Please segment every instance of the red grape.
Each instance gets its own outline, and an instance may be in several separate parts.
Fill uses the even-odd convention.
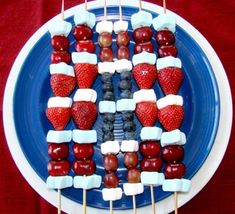
[[[110,172],[111,171],[116,171],[118,167],[118,160],[116,155],[112,154],[108,154],[104,156],[103,159],[103,165],[106,170]]]
[[[138,157],[137,152],[126,152],[124,156],[124,160],[123,160],[125,167],[129,169],[134,168],[137,166],[138,162]]]
[[[75,157],[80,160],[81,159],[91,159],[94,153],[94,148],[92,144],[83,144],[75,143],[72,148],[73,152]]]
[[[72,168],[74,172],[78,175],[82,175],[80,176],[87,175],[85,176],[91,175],[95,173],[96,167],[95,162],[92,160],[75,160],[73,163]]]
[[[140,170],[136,169],[138,168],[132,168],[134,169],[129,169],[126,174],[126,176],[128,183],[136,183],[140,182]]]
[[[110,172],[112,173],[107,173],[104,177],[103,181],[107,189],[108,188],[116,188],[118,186],[119,180],[119,179],[116,173],[114,172]]]
[[[121,31],[123,32],[119,32],[116,39],[116,42],[118,46],[126,46],[128,45],[130,41],[130,37],[127,31]]]
[[[51,176],[64,176],[68,174],[70,169],[70,165],[68,160],[55,161],[51,160],[52,161],[49,161],[47,166],[48,172]]]
[[[141,27],[134,30],[133,35],[134,40],[136,43],[140,43],[147,42],[151,40],[152,36],[153,35],[152,30],[151,28],[146,26],[147,27]]]
[[[49,144],[48,145],[48,153],[51,159],[54,160],[58,160],[56,161],[61,160],[67,158],[69,154],[69,148],[68,144],[63,143],[59,144],[55,143],[51,143]]]

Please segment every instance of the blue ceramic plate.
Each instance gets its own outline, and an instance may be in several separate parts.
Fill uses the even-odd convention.
[[[13,156],[20,170],[32,186],[45,198],[50,202],[55,204],[55,193],[47,190],[45,183],[48,176],[47,165],[49,158],[47,153],[48,149],[46,140],[45,140],[48,130],[53,129],[45,115],[45,111],[48,99],[53,96],[50,86],[50,76],[49,72],[50,58],[52,51],[50,35],[47,30],[49,24],[59,17],[56,17],[41,28],[28,42],[19,55],[12,69],[9,79],[4,99],[4,123],[9,146]],[[221,80],[218,81],[217,68],[213,67],[215,61],[220,64],[219,60],[208,55],[208,50],[199,43],[201,36],[210,49],[211,48],[205,39],[189,24],[177,15],[176,44],[179,52],[178,57],[182,60],[184,76],[184,80],[179,92],[183,97],[184,101],[185,117],[181,129],[187,135],[187,142],[185,146],[185,155],[184,162],[187,167],[187,172],[184,178],[191,179],[197,175],[204,164],[206,159],[211,152],[212,147],[217,142],[219,124],[221,115],[221,111],[224,111],[221,105]],[[73,188],[69,188],[62,191],[64,201],[68,202],[61,207],[67,212],[72,212],[75,206],[79,207],[82,202],[82,191]],[[100,145],[102,142],[102,118],[99,116],[93,128],[97,130],[98,136],[98,141],[95,147],[95,152],[94,159],[97,165],[97,174],[104,175],[104,169],[102,165],[102,155],[100,151]],[[91,207],[105,209],[109,209],[109,203],[103,201],[101,193],[102,185],[100,189],[96,189],[88,191],[87,196],[87,205]],[[166,211],[174,208],[168,198],[170,194],[162,191],[161,186],[155,189],[155,199],[168,208],[161,209]],[[147,210],[151,202],[149,189],[147,186],[144,193],[136,197],[137,206]],[[123,7],[123,18],[129,22],[132,14],[137,12],[136,1],[126,3]],[[123,195],[121,200],[114,202],[114,209],[123,210],[132,208],[132,198]],[[115,1],[108,1],[108,19],[115,21],[119,18],[118,13],[118,8]],[[96,1],[89,3],[90,11],[96,14],[97,21],[102,20],[103,16],[103,9]],[[126,182],[125,177],[126,170],[122,163],[123,156],[120,152],[118,156],[120,166],[117,173],[120,179],[120,186]],[[200,190],[211,177],[216,168],[214,166],[214,171],[209,173],[207,181],[194,190],[194,186],[192,186],[193,193],[187,193],[188,197],[182,196],[182,204],[189,200],[195,194]],[[121,121],[121,117],[118,113],[116,117],[115,127],[118,127],[115,133],[116,140],[121,140],[123,136]],[[161,10],[158,6],[143,2],[143,7],[147,10],[152,13],[153,17],[157,16]],[[102,97],[101,82],[99,76],[92,87],[98,92],[97,105]],[[117,85],[120,79],[119,73],[114,75],[115,95],[118,100],[120,96]],[[74,25],[73,19],[73,15],[77,8],[73,8],[65,13],[66,19]],[[154,89],[157,95],[158,99],[164,96],[158,84],[155,82]],[[136,135],[138,141],[140,131],[142,127],[136,118],[137,130]],[[71,43],[70,52],[74,51],[73,45],[75,41],[71,33],[69,37]],[[71,130],[77,128],[72,121],[67,125],[66,129]],[[222,73],[225,86],[229,87],[224,73]],[[133,80],[133,92],[139,90]],[[72,152],[70,152],[69,161],[74,159]],[[94,33],[94,40],[97,41],[98,33]],[[112,49],[116,51],[115,40]],[[133,41],[130,45],[130,50],[133,50]],[[18,153],[16,154],[12,147],[17,148]],[[21,162],[16,156],[22,156]],[[9,118],[13,122],[6,123]],[[128,33],[132,33],[131,26]],[[13,83],[13,88],[8,87]],[[100,49],[97,47],[97,55]],[[153,8],[151,11],[146,8]],[[16,63],[18,68],[15,71]],[[227,102],[231,102],[228,97]],[[161,126],[158,122],[156,126]],[[12,110],[9,114],[9,108]],[[38,189],[41,184],[42,188]],[[14,78],[12,73],[15,73]],[[11,93],[13,96],[9,97]],[[74,175],[72,171],[70,174]]]

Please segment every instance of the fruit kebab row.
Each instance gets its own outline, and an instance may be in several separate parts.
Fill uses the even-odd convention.
[[[158,46],[158,54],[159,58],[156,65],[157,66],[158,74],[159,84],[166,96],[157,101],[157,106],[159,110],[158,116],[160,122],[165,130],[161,137],[162,157],[166,164],[164,171],[166,179],[163,183],[163,190],[175,192],[175,214],[178,214],[178,192],[187,192],[190,188],[190,180],[183,179],[186,169],[185,165],[182,162],[184,154],[184,150],[182,146],[186,143],[186,137],[184,133],[179,130],[184,117],[183,98],[177,94],[183,80],[182,64],[180,59],[177,57],[178,49],[174,46],[175,38],[176,23],[175,16],[168,13],[166,13],[166,0],[163,1],[164,9],[164,13],[160,15],[153,20],[153,26],[156,31],[156,39]]]
[[[123,183],[123,189],[126,196],[132,196],[133,206],[133,213],[136,213],[136,201],[135,196],[143,192],[143,186],[140,182],[140,171],[137,166],[138,164],[138,154],[139,146],[135,136],[136,126],[134,119],[135,101],[133,100],[132,85],[132,72],[131,74],[132,67],[132,63],[133,62],[129,61],[130,55],[128,47],[130,41],[130,37],[128,31],[128,22],[122,20],[122,13],[121,2],[120,0],[119,5],[120,20],[115,23],[119,27],[115,32],[117,35],[116,40],[118,48],[118,59],[116,62],[122,63],[124,66],[117,71],[120,73],[120,80],[118,85],[120,92],[120,98],[117,102],[117,111],[122,113],[123,128],[124,134],[124,138],[121,144],[121,150],[124,154],[123,161],[124,165],[127,169],[126,176],[127,183]],[[124,52],[121,55],[120,52]]]
[[[155,207],[154,190],[154,186],[161,186],[164,180],[164,174],[160,172],[162,165],[162,161],[160,157],[160,144],[159,142],[162,132],[161,128],[154,126],[157,120],[158,110],[156,105],[157,99],[155,92],[152,88],[157,79],[157,71],[155,66],[156,60],[156,56],[153,49],[153,45],[151,41],[153,33],[151,28],[152,20],[152,14],[142,10],[140,0],[139,12],[132,15],[131,20],[133,30],[133,38],[136,43],[134,49],[135,54],[132,59],[134,67],[133,70],[133,76],[140,90],[134,93],[134,98],[136,105],[135,113],[143,127],[140,133],[141,144],[140,145],[140,152],[143,158],[140,163],[141,171],[141,182],[145,185],[150,187],[152,210],[154,214],[156,213]]]
[[[116,111],[116,105],[115,100],[113,80],[113,76],[115,72],[115,68],[113,60],[114,56],[112,48],[112,42],[113,22],[107,20],[107,13],[106,0],[104,0],[104,20],[97,23],[96,28],[96,32],[99,34],[98,39],[98,43],[100,47],[100,61],[98,64],[98,71],[101,76],[103,96],[103,100],[99,102],[99,112],[102,116],[103,123],[102,128],[103,135],[102,136],[101,152],[103,156],[103,165],[105,170],[105,174],[103,180],[105,186],[102,190],[102,196],[104,201],[109,201],[110,214],[113,213],[113,201],[121,199],[122,195],[122,189],[118,187],[119,183],[119,179],[117,173],[118,165],[118,160],[117,155],[120,150],[119,142],[115,140],[114,131],[114,126]]]
[[[46,140],[48,143],[48,154],[51,159],[48,163],[48,170],[49,176],[46,182],[49,189],[58,189],[58,214],[61,214],[61,189],[67,188],[73,186],[73,181],[72,177],[68,175],[70,170],[70,164],[67,158],[69,155],[69,148],[68,144],[72,141],[72,132],[69,130],[63,130],[67,124],[71,117],[71,109],[72,102],[71,98],[67,97],[73,90],[76,83],[73,67],[69,65],[71,58],[69,51],[68,51],[70,43],[67,37],[71,31],[72,25],[64,20],[64,1],[62,0],[61,13],[62,20],[55,22],[49,29],[51,36],[52,46],[54,50],[51,56],[50,75],[50,83],[52,91],[55,97],[51,97],[48,101],[46,112],[46,116],[55,130],[49,130],[47,134]]]
[[[93,34],[93,28],[96,22],[96,18],[94,14],[87,11],[87,3],[85,0],[85,10],[80,10],[75,13],[74,18],[75,26],[73,34],[76,40],[75,47],[76,52],[72,52],[72,60],[74,64],[74,69],[77,81],[78,88],[73,98],[74,102],[72,106],[72,116],[75,123],[79,129],[73,130],[73,139],[74,143],[73,148],[73,152],[76,159],[73,163],[73,171],[78,175],[74,177],[74,188],[83,189],[83,214],[86,214],[86,192],[91,189],[100,187],[102,179],[100,175],[95,174],[96,170],[96,166],[95,162],[92,158],[94,154],[94,148],[93,144],[97,142],[97,131],[92,129],[97,117],[97,112],[96,103],[97,95],[96,91],[91,88],[98,74],[97,61],[97,56],[94,54],[95,50],[95,45],[92,40]]]

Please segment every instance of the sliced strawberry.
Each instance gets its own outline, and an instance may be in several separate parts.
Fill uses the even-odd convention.
[[[133,71],[133,76],[137,84],[140,89],[148,89],[152,88],[153,85],[157,78],[157,71],[155,66],[146,63],[142,63],[134,66]]]
[[[63,74],[52,74],[50,80],[50,84],[53,92],[55,96],[65,97],[67,96],[72,92],[76,85],[76,81],[75,77]]]
[[[178,91],[181,84],[182,84],[183,78],[183,73],[181,69],[180,68],[172,67],[167,67],[169,68],[164,68],[159,70],[158,75],[158,79],[159,85],[160,85],[162,89],[165,94],[165,95],[172,94],[177,94]]]
[[[75,74],[77,79],[77,83],[79,88],[91,88],[98,74],[98,70],[97,65],[90,64],[86,63],[76,63],[74,67]]]
[[[96,119],[97,115],[97,113],[96,104],[91,102],[83,101],[79,101],[72,104],[72,116],[77,126],[82,130],[87,130],[91,129]]]
[[[158,113],[158,117],[159,121],[162,125],[167,131],[171,131],[175,129],[179,129],[181,125],[182,121],[184,117],[184,110],[182,106],[178,105],[169,105],[161,109],[159,109]]]
[[[156,103],[151,102],[147,102],[143,101],[144,102],[137,103],[136,106],[135,112],[137,117],[142,125],[142,126],[146,127],[153,126],[157,119],[158,111]]]
[[[46,115],[48,119],[56,131],[57,130],[63,130],[69,121],[71,117],[71,108],[57,107],[46,108]]]

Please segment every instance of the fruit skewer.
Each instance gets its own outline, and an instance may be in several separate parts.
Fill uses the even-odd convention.
[[[162,153],[162,157],[166,164],[164,171],[166,179],[163,183],[163,191],[170,191],[174,192],[175,214],[178,214],[178,192],[185,192],[189,191],[190,185],[190,181],[186,179],[182,179],[185,173],[186,167],[181,161],[183,160],[184,152],[182,145],[186,144],[186,138],[184,133],[179,131],[184,115],[183,102],[183,98],[177,94],[183,79],[183,73],[181,69],[182,65],[181,60],[177,57],[178,49],[174,46],[175,38],[174,34],[176,26],[175,18],[173,15],[166,13],[166,1],[164,0],[163,3],[164,12],[153,20],[153,26],[156,31],[156,41],[158,45],[158,54],[159,58],[157,61],[157,65],[159,84],[163,92],[166,96],[158,100],[157,104],[159,111],[158,115],[159,117],[159,121],[167,132],[163,132],[161,137]]]
[[[113,213],[113,201],[121,199],[122,195],[122,191],[120,187],[118,187],[119,183],[119,179],[117,175],[118,163],[118,159],[116,155],[120,152],[120,147],[118,141],[115,141],[114,130],[114,126],[116,110],[116,105],[115,100],[113,80],[113,74],[115,73],[115,69],[113,59],[112,42],[113,23],[107,20],[107,9],[106,0],[104,0],[104,20],[100,21],[96,26],[96,30],[99,35],[98,38],[98,43],[100,47],[100,61],[98,64],[98,71],[101,76],[103,96],[103,100],[99,104],[99,111],[102,115],[103,123],[102,130],[103,134],[102,139],[103,143],[101,145],[101,152],[103,155],[103,165],[105,170],[105,174],[103,180],[105,186],[102,190],[103,201],[109,201],[109,209],[110,213]]]
[[[75,26],[73,34],[76,40],[75,47],[76,52],[72,52],[72,57],[78,88],[74,96],[74,102],[72,108],[72,116],[75,123],[79,129],[73,130],[73,141],[75,142],[73,146],[73,152],[76,159],[73,163],[73,171],[78,175],[74,177],[74,188],[82,189],[83,199],[83,214],[86,214],[87,200],[87,190],[100,187],[101,183],[101,176],[95,174],[96,168],[95,162],[92,158],[94,153],[94,148],[93,144],[97,142],[97,134],[96,130],[91,130],[96,120],[97,114],[96,102],[97,94],[92,88],[92,86],[98,74],[97,61],[97,56],[94,54],[95,50],[95,45],[92,40],[93,34],[92,30],[96,22],[96,18],[94,14],[87,11],[87,1],[85,1],[85,9],[80,10],[75,13],[74,18]]]
[[[72,27],[70,23],[64,21],[64,0],[62,0],[61,5],[61,21],[57,22],[52,25],[49,30],[52,38],[52,46],[55,51],[51,54],[51,58],[50,73],[51,73],[50,82],[52,91],[55,97],[50,98],[48,102],[48,106],[46,110],[46,115],[48,119],[51,123],[55,130],[50,130],[47,135],[48,149],[48,153],[51,159],[48,164],[48,171],[50,175],[47,179],[47,186],[51,189],[57,189],[57,208],[58,214],[62,213],[61,212],[61,189],[73,186],[72,185],[72,177],[68,175],[70,168],[68,160],[66,160],[69,154],[69,146],[67,145],[71,140],[71,131],[62,131],[70,119],[71,113],[70,115],[71,99],[67,97],[73,90],[75,86],[74,81],[74,73],[72,67],[68,65],[71,60],[70,53],[68,52],[69,44],[69,40],[66,38],[70,32]],[[59,120],[60,116],[64,116],[64,120]],[[66,81],[70,82],[70,86],[66,83]]]

